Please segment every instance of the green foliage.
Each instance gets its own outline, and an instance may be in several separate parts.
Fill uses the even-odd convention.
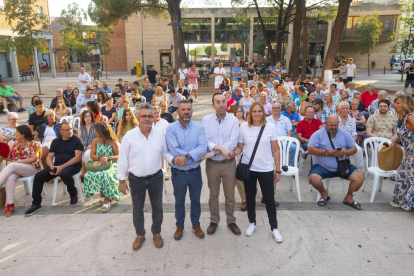
[[[190,54],[191,56],[195,56],[195,57],[199,54],[199,50],[195,49],[191,49],[193,50],[190,50]]]
[[[380,5],[380,4],[373,1],[369,1],[371,2],[362,2],[361,6],[362,4],[363,6],[366,5]]]
[[[211,49],[211,45],[207,45],[204,50],[205,54],[209,56],[211,56],[211,51],[212,53]],[[214,55],[216,55],[218,53],[217,48],[218,47],[214,47],[215,50]]]
[[[48,53],[45,39],[37,38],[36,37],[49,28],[49,18],[42,13],[38,13],[36,7],[37,0],[7,0],[4,8],[7,25],[12,26],[12,31],[17,34],[17,36],[11,37],[7,37],[0,42],[0,49],[3,51],[15,50],[17,54],[23,57],[30,57],[33,55],[35,47],[42,52]]]
[[[401,15],[397,18],[400,22],[399,38],[394,33],[391,37],[392,40],[398,38],[397,44],[394,45],[391,50],[392,53],[401,53],[405,55],[414,55],[414,20],[413,16],[414,6],[414,0],[404,0],[400,2],[401,6]]]
[[[355,43],[356,49],[361,55],[369,55],[369,53],[373,47],[377,43],[382,32],[382,24],[378,18],[379,14],[371,14],[373,15],[367,14],[369,15],[362,15],[359,20],[359,27],[357,32],[360,36],[358,41]]]
[[[228,44],[226,44],[222,43],[220,47],[221,51],[223,52],[227,52],[228,50]]]

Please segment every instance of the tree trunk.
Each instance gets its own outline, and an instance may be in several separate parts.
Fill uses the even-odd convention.
[[[276,47],[275,60],[280,61],[281,59],[282,46],[284,34],[282,32],[281,34],[282,28],[283,11],[284,5],[284,1],[279,1],[279,13],[277,25],[277,43]]]
[[[291,74],[292,81],[293,80],[299,77],[299,62],[300,46],[301,40],[302,20],[302,16],[303,14],[302,9],[301,0],[295,0],[297,11],[296,9],[296,13],[294,21],[293,40],[293,44],[290,62],[289,67],[289,74]]]
[[[352,0],[339,0],[338,10],[330,42],[327,53],[324,59],[322,76],[321,79],[324,80],[324,71],[333,68],[335,60],[336,53],[339,47],[341,38],[342,36],[344,27],[349,13],[350,4],[352,3]]]
[[[301,77],[302,81],[306,78],[306,74],[308,57],[308,29],[306,11],[307,11],[306,6],[306,0],[301,0],[302,10],[302,37],[303,49],[302,60]]]
[[[276,64],[275,55],[274,51],[273,51],[271,43],[269,38],[267,34],[266,28],[262,18],[260,10],[258,5],[257,0],[254,0],[254,5],[255,3],[256,10],[261,27],[261,30],[263,34],[265,42],[266,42],[268,49],[268,53],[270,53],[271,64],[274,65]],[[251,39],[253,39],[252,37]]]
[[[181,63],[186,63],[186,54],[183,36],[182,30],[181,26],[177,26],[172,26],[174,45],[174,49],[178,49],[178,61],[175,61],[175,66],[176,73]],[[168,10],[172,22],[177,22],[175,21],[181,22],[181,10],[180,8],[181,0],[165,0],[168,4]],[[178,39],[177,38],[177,27],[178,27]]]
[[[369,53],[367,54],[368,60],[368,76],[370,76],[370,68],[369,57]]]
[[[108,55],[104,55],[105,59],[105,66],[106,76],[106,80],[108,78],[107,69],[107,63],[106,56]]]

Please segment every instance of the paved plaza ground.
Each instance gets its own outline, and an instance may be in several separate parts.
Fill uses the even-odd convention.
[[[285,241],[278,245],[272,237],[264,204],[260,204],[261,192],[257,193],[257,230],[252,237],[244,236],[248,224],[247,213],[240,212],[240,198],[236,190],[236,213],[237,223],[244,234],[235,237],[226,226],[222,191],[220,196],[221,208],[221,221],[215,235],[199,241],[192,232],[188,211],[183,240],[179,241],[173,239],[175,228],[173,187],[170,179],[165,184],[167,201],[164,205],[164,219],[162,231],[165,246],[161,249],[154,248],[151,231],[151,210],[148,197],[145,209],[147,239],[140,251],[134,253],[132,246],[135,236],[132,220],[131,196],[123,196],[120,204],[115,203],[109,213],[101,214],[97,196],[93,205],[89,207],[89,200],[70,207],[68,194],[63,194],[63,182],[59,183],[56,206],[52,206],[53,184],[45,184],[46,193],[43,197],[43,210],[30,218],[22,216],[31,203],[31,195],[26,195],[22,183],[18,183],[16,189],[16,210],[11,218],[4,217],[4,208],[0,210],[0,275],[201,275],[400,275],[411,275],[414,268],[414,213],[394,208],[389,205],[393,192],[395,182],[385,178],[382,191],[376,193],[375,203],[369,203],[373,180],[368,176],[366,190],[357,192],[354,198],[363,205],[364,211],[358,211],[342,204],[341,182],[337,179],[331,180],[329,191],[331,200],[325,209],[315,204],[317,192],[311,191],[307,176],[311,163],[308,157],[299,178],[302,202],[298,202],[296,187],[289,191],[289,178],[283,177],[277,186],[276,200],[280,202],[277,214],[280,231]],[[68,81],[74,85],[78,74],[72,73],[68,79],[61,72],[55,80],[46,75],[42,79],[43,99],[48,107],[57,87],[64,88]],[[399,80],[398,74],[375,75],[370,78],[363,76],[357,78],[358,83],[373,81],[391,90],[402,90],[403,85]],[[214,111],[211,107],[211,94],[200,94],[200,103],[194,105],[193,120],[200,123],[204,116]],[[201,165],[203,176],[201,227],[206,232],[209,221],[208,192],[204,161]],[[7,83],[26,97],[25,104],[26,108],[30,97],[37,93],[37,82],[29,81],[17,85]],[[126,73],[110,72],[110,87],[113,87],[119,77],[132,81],[136,79]],[[21,124],[27,120],[27,113],[19,113]],[[0,125],[6,124],[6,116],[0,113]],[[190,202],[187,195],[187,211]],[[345,181],[346,190],[349,182]]]

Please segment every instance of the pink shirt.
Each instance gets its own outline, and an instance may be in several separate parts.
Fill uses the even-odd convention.
[[[263,105],[265,111],[265,115],[267,116],[271,115],[272,110],[272,106],[271,104],[267,102],[264,106]]]
[[[198,70],[189,70],[188,72],[188,76],[198,76],[199,74]],[[189,82],[187,83],[192,84],[197,84],[197,78],[189,78]]]

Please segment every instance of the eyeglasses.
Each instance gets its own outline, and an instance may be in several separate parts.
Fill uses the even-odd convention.
[[[70,128],[66,129],[60,129],[63,131],[69,131],[73,130],[73,128]]]
[[[14,121],[18,121],[18,119],[16,118],[12,119],[10,119],[8,120]]]
[[[282,108],[281,107],[272,107],[273,110],[277,110]]]
[[[145,120],[147,119],[151,120],[155,117],[152,115],[147,115],[149,116],[145,115],[141,115],[140,117]]]
[[[218,104],[225,104],[228,102],[225,100],[221,101],[217,101],[213,103],[220,105]]]

